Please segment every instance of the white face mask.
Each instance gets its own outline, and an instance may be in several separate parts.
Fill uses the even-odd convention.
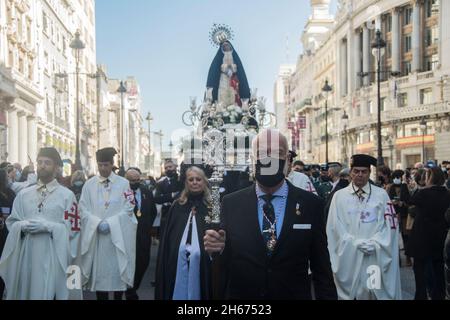
[[[400,185],[402,181],[401,180],[400,178],[397,178],[393,180],[394,184],[396,185]]]

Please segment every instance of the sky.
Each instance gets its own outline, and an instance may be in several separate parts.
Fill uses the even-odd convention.
[[[297,57],[301,52],[300,38],[305,24],[311,13],[310,0],[96,0],[96,21],[97,63],[106,65],[109,78],[124,79],[128,76],[134,76],[139,82],[143,101],[142,112],[143,118],[150,111],[154,119],[151,130],[156,131],[162,130],[165,135],[163,149],[168,149],[171,133],[180,128],[190,129],[183,125],[181,118],[183,112],[188,110],[190,97],[196,96],[199,103],[205,91],[208,69],[218,49],[210,43],[209,33],[214,23],[228,25],[233,31],[235,36],[232,43],[242,61],[251,88],[258,88],[258,95],[266,97],[268,110],[273,110],[273,89],[280,65],[287,63],[295,64]],[[336,5],[332,3],[333,13]]]

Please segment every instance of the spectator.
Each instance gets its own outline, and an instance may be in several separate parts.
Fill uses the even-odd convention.
[[[391,176],[391,171],[389,167],[387,166],[382,166],[378,168],[378,179],[379,187],[383,188],[387,191],[387,187],[392,183]]]
[[[83,171],[79,170],[73,173],[71,177],[70,184],[70,188],[69,188],[75,195],[78,202],[80,199],[83,187],[86,181],[86,177]]]
[[[292,170],[297,172],[304,173],[305,165],[302,161],[296,161],[293,164],[293,166]]]
[[[406,227],[407,223],[408,211],[408,204],[410,199],[410,195],[407,184],[401,181],[406,172],[401,170],[397,170],[392,174],[393,182],[388,188],[388,194],[393,204],[399,220],[401,236],[405,247],[406,247],[408,239],[408,232]],[[406,266],[411,266],[412,264],[410,257],[407,256]]]
[[[444,258],[445,264],[446,285],[446,289],[447,299],[450,300],[450,228],[447,234],[447,238],[445,244]],[[448,208],[446,214],[446,220],[449,227],[450,225],[450,208]]]
[[[432,268],[432,281],[429,294],[433,300],[441,300],[445,299],[444,256],[443,258],[444,246],[448,227],[445,218],[445,214],[450,205],[450,192],[443,186],[444,182],[444,177],[441,169],[435,167],[429,169],[426,174],[426,187],[415,194],[409,202],[417,207],[417,212],[407,247],[407,255],[414,258],[414,270],[416,285],[416,300],[427,300],[426,275],[426,267],[429,262]]]

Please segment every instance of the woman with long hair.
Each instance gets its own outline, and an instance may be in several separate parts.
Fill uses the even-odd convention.
[[[415,300],[424,300],[428,299],[427,288],[427,265],[431,266],[432,270],[431,275],[431,289],[429,293],[432,300],[441,300],[445,299],[444,257],[443,256],[445,239],[446,239],[448,227],[445,217],[445,213],[450,206],[450,192],[443,186],[445,181],[442,170],[438,168],[429,168],[426,174],[426,187],[415,194],[409,202],[416,207],[417,211],[407,248],[407,255],[414,258],[414,262],[413,266],[416,284],[416,289]]]
[[[199,168],[194,166],[186,169],[186,177],[185,186],[180,196],[173,204],[168,214],[166,227],[161,239],[156,270],[156,280],[155,299],[160,300],[206,300],[210,298],[210,285],[209,281],[210,267],[210,258],[204,249],[203,240],[206,229],[205,219],[210,208],[211,196],[205,172]]]
[[[83,171],[79,170],[74,172],[73,173],[70,179],[70,186],[69,188],[75,195],[78,202],[80,199],[83,187],[86,181],[86,177]]]
[[[8,186],[8,175],[6,170],[0,168],[0,258],[7,238],[8,232],[6,226],[5,221],[10,214],[12,210],[15,194]],[[0,277],[0,299],[1,301],[3,296],[5,285],[2,279]]]

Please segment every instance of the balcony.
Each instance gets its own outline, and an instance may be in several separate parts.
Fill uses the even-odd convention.
[[[414,107],[397,108],[392,110],[389,110],[382,112],[381,119],[382,123],[398,121],[405,120],[413,118],[418,118],[431,116],[450,112],[450,102],[440,103],[421,105]],[[375,125],[377,122],[377,114],[376,113],[372,114],[359,117],[354,117],[349,123],[348,129],[352,129],[359,128],[367,126]]]

